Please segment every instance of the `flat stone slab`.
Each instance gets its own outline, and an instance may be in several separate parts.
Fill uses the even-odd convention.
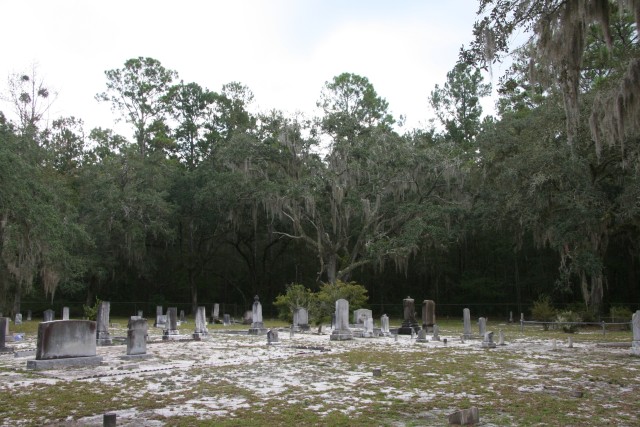
[[[54,359],[36,360],[31,360],[27,361],[27,369],[38,370],[43,370],[58,369],[70,367],[96,366],[102,364],[103,356],[87,356],[85,357],[78,357]]]
[[[141,360],[148,359],[153,357],[153,355],[149,354],[133,354],[129,355],[123,355],[119,356],[120,359],[125,360]]]
[[[19,357],[26,357],[35,356],[36,354],[36,350],[34,349],[30,349],[32,350],[16,350],[14,353],[14,357],[18,358]]]

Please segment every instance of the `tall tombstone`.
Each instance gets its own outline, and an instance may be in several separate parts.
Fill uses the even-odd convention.
[[[369,317],[367,317],[364,322],[364,329],[363,336],[369,338],[374,336],[374,325],[373,318]]]
[[[434,326],[436,322],[435,309],[435,302],[432,300],[424,300],[422,310],[422,326],[427,329]]]
[[[32,312],[33,311],[29,310],[27,312],[27,321],[31,321],[32,319]]]
[[[632,355],[636,356],[640,356],[640,310],[637,310],[632,316],[633,339],[632,344]]]
[[[54,312],[52,309],[48,309],[43,312],[43,321],[46,322],[53,321],[54,319]]]
[[[387,336],[390,334],[389,325],[389,317],[385,314],[384,313],[381,317],[381,332],[383,336]]]
[[[463,311],[463,333],[464,339],[470,339],[472,335],[471,328],[470,311],[468,308],[464,308]]]
[[[110,302],[102,300],[98,308],[96,327],[97,327],[96,344],[99,346],[107,345],[111,345],[112,341],[109,332]]]
[[[264,326],[262,314],[262,307],[257,294],[254,298],[254,302],[252,308],[252,321],[251,326],[248,332],[251,335],[263,335],[268,332]]]
[[[432,340],[435,341],[440,341],[439,330],[439,326],[436,324],[434,324],[433,327],[433,335]]]
[[[299,307],[294,310],[293,319],[293,326],[295,332],[300,331],[305,331],[310,329],[308,317],[308,311],[303,307]]]
[[[481,316],[478,320],[479,334],[483,338],[486,332],[486,318],[482,317]]]
[[[63,307],[62,314],[62,320],[68,320],[70,319],[69,312],[69,307]]]
[[[338,299],[335,304],[335,326],[330,337],[330,340],[342,341],[343,340],[349,340],[353,339],[353,334],[349,327],[349,304],[347,300],[343,299]]]
[[[15,325],[21,325],[22,323],[22,314],[20,313],[16,313],[15,318],[15,322],[14,320]]]
[[[212,315],[212,323],[220,322],[219,321],[220,315],[220,311],[219,303],[215,303],[213,306]]]
[[[156,309],[156,320],[153,326],[164,329],[166,325],[166,318],[163,318],[163,310],[162,306],[157,306]]]
[[[136,319],[130,319],[128,323],[126,355],[130,356],[139,355],[146,355],[146,346],[148,335],[148,331],[147,320],[143,318]]]
[[[6,345],[6,339],[7,335],[6,332],[8,325],[8,321],[9,319],[5,317],[0,317],[0,351],[3,352],[8,351],[9,349]]]
[[[404,319],[402,325],[398,330],[398,334],[403,335],[411,335],[418,331],[420,328],[415,317],[415,302],[413,298],[408,297],[403,300],[403,311]]]
[[[208,335],[208,332],[206,322],[206,310],[204,306],[198,306],[197,309],[195,319],[195,328],[193,338],[197,340],[200,340]]]
[[[177,307],[168,307],[166,317],[166,323],[165,328],[163,331],[163,340],[167,340],[175,337],[179,335],[178,326],[178,318]]]

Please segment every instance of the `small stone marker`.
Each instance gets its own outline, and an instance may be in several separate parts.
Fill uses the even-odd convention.
[[[167,320],[165,328],[163,331],[163,340],[168,340],[178,338],[179,334],[177,318],[177,307],[168,307],[167,312]]]
[[[363,336],[369,338],[373,337],[374,335],[374,329],[373,318],[369,317],[365,319],[364,326],[364,331]]]
[[[464,329],[463,334],[463,341],[464,343],[464,339],[471,339],[471,326],[470,315],[470,311],[468,308],[464,308],[463,311],[463,325]]]
[[[206,324],[206,314],[205,310],[206,310],[204,306],[197,307],[195,321],[195,328],[193,336],[194,340],[201,340],[205,337],[208,336],[208,332]]]
[[[142,318],[144,318],[143,314],[143,310],[138,310],[137,313],[137,317]]]
[[[309,324],[308,316],[308,312],[304,307],[299,307],[294,310],[293,317],[293,326],[296,331],[305,331],[310,329]]]
[[[432,340],[435,341],[440,341],[439,330],[439,326],[436,324],[434,324],[433,327],[433,335]]]
[[[134,358],[141,358],[147,356],[146,351],[146,346],[148,335],[148,331],[147,320],[143,318],[136,319],[131,319],[128,324],[126,355],[129,357],[123,357],[127,359]]]
[[[394,334],[394,341],[397,342],[398,342],[398,334],[396,334],[398,333]]]
[[[53,321],[54,319],[54,312],[52,309],[48,309],[43,312],[43,321],[46,322]]]
[[[294,338],[294,325],[292,324],[290,328],[290,338]]]
[[[0,352],[7,352],[11,349],[10,348],[6,347],[6,336],[7,336],[6,332],[8,325],[8,321],[9,319],[4,317],[0,317]]]
[[[246,310],[244,314],[242,323],[246,325],[251,325],[253,321],[253,314],[252,310]]]
[[[186,319],[184,310],[180,310],[180,323],[186,323]]]
[[[493,332],[488,331],[490,332],[485,332],[484,337],[482,344],[481,343],[482,348],[494,348],[497,346],[496,345],[493,341]]]
[[[63,307],[62,314],[62,320],[68,320],[70,319],[69,312],[69,307]]]
[[[555,351],[557,350],[557,343],[556,339],[553,339],[552,342],[552,350]]]
[[[427,333],[426,328],[423,328],[418,331],[416,342],[419,343],[424,343],[428,342],[427,337]]]
[[[486,330],[486,318],[482,317],[481,316],[478,320],[479,333],[480,337],[484,337]]]
[[[436,322],[435,309],[435,302],[432,300],[423,300],[422,317],[423,328],[425,325],[428,332],[428,328],[433,326]]]
[[[32,312],[33,311],[29,310],[27,312],[27,321],[31,321],[32,319]]]
[[[112,341],[108,330],[109,324],[110,306],[110,302],[102,300],[98,308],[97,319],[97,330],[96,343],[100,346],[111,345]]]
[[[267,344],[269,345],[273,345],[280,344],[280,342],[277,330],[271,329],[269,329],[266,335],[267,335]]]
[[[509,316],[509,323],[513,323],[514,322],[513,317],[513,313],[514,312],[510,311]]]
[[[502,346],[506,345],[504,339],[504,334],[503,330],[499,330],[499,338],[498,345]]]
[[[15,318],[15,322],[14,320],[15,325],[21,325],[22,323],[22,314],[20,313],[16,313]]]
[[[572,337],[568,337],[568,348],[573,348],[573,339]]]
[[[381,369],[379,368],[375,368],[373,371],[373,377],[381,377],[382,373],[381,374]]]
[[[231,325],[231,321],[230,314],[224,314],[223,317],[223,324],[224,326],[228,326]]]
[[[335,316],[336,320],[335,322],[335,326],[330,337],[330,340],[335,340],[340,341],[345,340],[349,340],[353,339],[353,335],[351,330],[350,330],[348,321],[349,319],[349,304],[347,300],[343,299],[338,299],[335,304]]]
[[[632,355],[640,357],[640,310],[637,310],[632,316],[633,339],[632,343],[632,347],[631,349]]]
[[[105,413],[103,416],[103,427],[116,427],[117,423],[117,414],[115,413]]]
[[[381,333],[383,336],[387,336],[390,334],[389,327],[389,317],[385,314],[383,314],[380,319],[381,323]]]
[[[214,303],[212,311],[212,323],[219,323],[219,318],[220,308],[219,303]]]
[[[449,424],[454,425],[471,425],[479,423],[479,412],[477,407],[470,407],[472,408],[460,410],[453,413],[448,416],[448,420]]]
[[[264,326],[262,312],[262,307],[257,294],[254,298],[254,302],[252,308],[252,321],[251,326],[248,332],[251,335],[263,335],[268,332]]]
[[[162,306],[157,306],[156,309],[156,320],[154,324],[155,327],[164,329],[166,326],[166,317],[163,316],[163,310]]]
[[[372,311],[368,309],[357,309],[359,310],[354,310],[353,315],[353,324],[362,324],[364,325],[366,319],[368,318],[372,318]]]

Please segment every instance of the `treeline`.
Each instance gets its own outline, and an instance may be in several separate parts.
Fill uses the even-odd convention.
[[[249,307],[258,293],[266,311],[288,283],[299,283],[316,291],[322,283],[357,281],[367,288],[370,304],[399,304],[406,295],[443,304],[481,304],[484,314],[501,315],[523,312],[543,293],[558,305],[574,304],[581,310],[604,315],[612,305],[639,306],[640,153],[637,111],[638,74],[629,76],[638,65],[638,31],[632,15],[610,8],[606,27],[595,16],[579,15],[586,20],[575,101],[567,81],[573,75],[557,61],[532,61],[545,37],[543,26],[514,56],[513,67],[499,80],[497,116],[483,118],[479,100],[490,92],[479,71],[489,58],[479,54],[500,52],[499,23],[509,15],[492,14],[493,21],[480,21],[475,28],[479,38],[428,97],[437,118],[432,128],[401,131],[386,102],[365,77],[345,72],[327,82],[318,97],[322,116],[310,118],[273,111],[252,114],[253,95],[248,87],[233,81],[215,92],[194,83],[186,83],[155,59],[142,57],[127,60],[122,68],[105,71],[106,89],[95,98],[108,104],[133,130],[131,138],[100,127],[86,133],[81,119],[73,117],[44,121],[53,96],[35,72],[12,76],[5,94],[17,118],[0,113],[0,286],[4,313],[20,312],[22,300],[80,300],[147,301],[150,306],[189,301],[193,311],[201,303],[221,302]],[[609,117],[608,99],[623,85],[637,95],[635,99],[622,99],[618,119]],[[548,10],[535,10],[530,19],[544,19]]]

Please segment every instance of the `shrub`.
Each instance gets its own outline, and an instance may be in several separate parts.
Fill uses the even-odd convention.
[[[580,315],[575,312],[570,310],[566,310],[561,312],[557,314],[556,321],[559,322],[581,322],[583,321]],[[562,330],[567,333],[574,333],[578,331],[579,325],[571,324],[562,324]]]
[[[96,300],[94,305],[93,306],[83,305],[83,307],[84,317],[89,320],[96,320],[99,307],[102,301],[96,297]]]
[[[309,289],[300,284],[293,283],[286,286],[285,294],[278,295],[274,303],[278,310],[278,317],[283,320],[288,321],[292,321],[293,313],[296,308],[306,308],[311,319],[317,311],[317,295],[315,294]]]
[[[628,307],[618,306],[614,306],[610,308],[611,323],[629,322],[632,318],[633,313]],[[630,329],[630,325],[628,324],[622,328],[626,330]]]
[[[533,306],[531,310],[532,318],[537,321],[542,322],[550,322],[555,320],[556,310],[552,306],[550,297],[545,295],[541,295],[538,300],[534,301]],[[543,326],[544,330],[548,330],[550,325],[545,323]]]

